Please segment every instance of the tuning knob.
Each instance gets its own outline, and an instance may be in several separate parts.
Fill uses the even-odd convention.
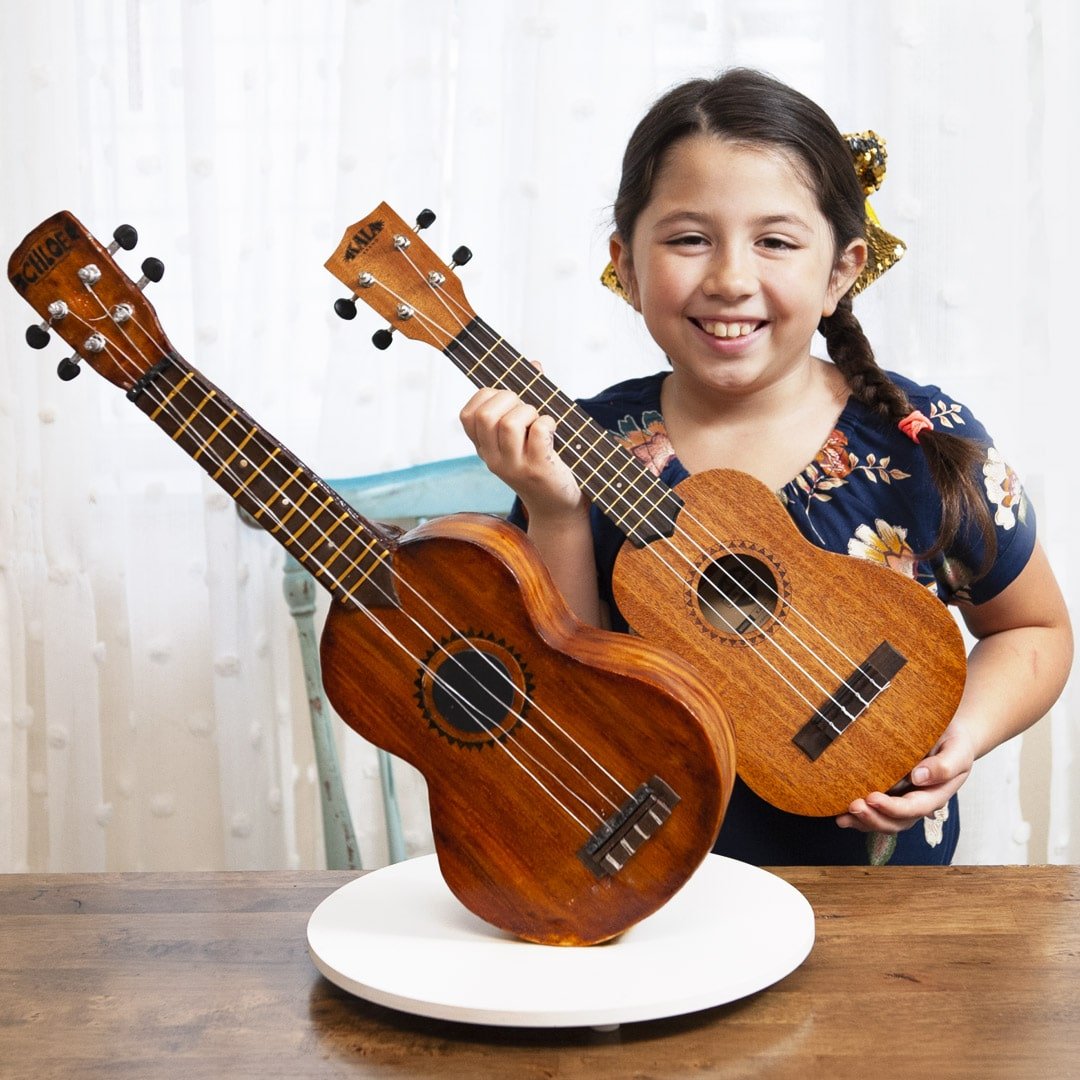
[[[50,335],[47,328],[47,324],[35,324],[28,327],[25,333],[25,338],[30,347],[40,350],[46,347],[49,343],[50,339]]]
[[[384,329],[377,330],[373,335],[372,340],[373,344],[380,350],[385,350],[391,345],[393,332],[392,329]]]
[[[349,321],[355,318],[357,314],[357,307],[353,298],[342,298],[334,302],[333,309],[338,316],[344,320]]]
[[[164,274],[164,265],[162,261],[156,258],[150,257],[142,261],[141,268],[144,275],[135,283],[139,289],[143,289],[149,283],[156,283],[160,281]]]
[[[76,354],[59,362],[57,369],[57,374],[62,381],[70,381],[80,374],[81,369],[78,364],[80,359]]]
[[[451,264],[451,269],[467,264],[473,256],[471,251],[467,246],[461,245],[453,252]]]
[[[115,229],[113,233],[113,241],[108,248],[110,255],[120,248],[128,251],[132,250],[136,246],[138,239],[138,235],[136,229],[132,226],[128,224],[122,224]]]
[[[416,220],[416,230],[420,231],[429,227],[436,219],[436,214],[431,210],[426,208],[421,211]]]

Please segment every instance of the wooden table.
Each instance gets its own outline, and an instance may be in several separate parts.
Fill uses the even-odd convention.
[[[915,1078],[1080,1077],[1080,867],[884,868],[787,868],[780,873],[808,896],[817,914],[817,941],[807,961],[784,981],[748,999],[685,1017],[624,1026],[609,1034],[586,1029],[528,1030],[460,1025],[404,1015],[351,997],[319,976],[306,953],[307,918],[324,896],[351,878],[349,873],[219,873],[0,876],[0,1077],[7,1078],[94,1077],[304,1077],[573,1078],[734,1077]]]

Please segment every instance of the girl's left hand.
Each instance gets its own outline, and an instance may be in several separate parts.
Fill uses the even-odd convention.
[[[975,750],[972,738],[963,722],[955,718],[946,729],[934,752],[914,767],[909,778],[911,786],[905,793],[897,795],[875,792],[854,801],[846,813],[835,818],[838,826],[866,832],[900,833],[946,805],[951,797],[965,783],[974,762]]]

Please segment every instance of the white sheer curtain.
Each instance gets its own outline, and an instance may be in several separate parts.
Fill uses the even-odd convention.
[[[330,313],[341,288],[321,267],[347,227],[385,198],[407,217],[429,205],[440,214],[428,237],[443,253],[467,242],[477,256],[462,273],[472,303],[570,392],[584,395],[627,375],[656,369],[659,359],[634,315],[597,285],[623,145],[650,99],[673,82],[738,62],[765,68],[820,100],[844,131],[872,127],[889,140],[890,175],[875,205],[885,224],[910,243],[908,258],[860,300],[860,312],[885,365],[942,385],[977,410],[1028,484],[1047,546],[1075,611],[1080,587],[1070,566],[1075,526],[1068,449],[1075,426],[1074,257],[1080,246],[1068,186],[1077,174],[1079,17],[1069,0],[840,2],[836,0],[458,1],[292,0],[53,0],[0,7],[0,223],[9,252],[35,223],[64,207],[101,237],[130,220],[144,237],[126,266],[156,254],[168,270],[149,294],[174,345],[324,477],[362,474],[468,451],[455,419],[469,387],[437,353],[404,340],[380,354],[368,342],[379,321],[365,313],[347,325]],[[0,306],[0,871],[317,866],[323,856],[302,680],[280,586],[280,553],[267,537],[240,525],[229,500],[114,389],[91,372],[67,385],[53,375],[61,345],[34,354],[21,341],[32,311],[8,288]],[[1075,861],[1080,855],[1080,771],[1075,760],[1077,702],[1069,691],[1045,722],[985,760],[964,792],[962,862]],[[383,857],[370,751],[342,727],[343,760],[366,861]],[[421,785],[404,783],[410,847],[428,844]]]

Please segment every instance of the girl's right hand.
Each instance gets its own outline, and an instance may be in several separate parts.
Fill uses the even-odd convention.
[[[539,518],[551,520],[577,518],[587,509],[587,502],[568,466],[563,463],[554,450],[555,420],[522,401],[513,391],[484,388],[476,392],[459,414],[463,428],[488,468],[516,492],[528,512],[530,521]]]

